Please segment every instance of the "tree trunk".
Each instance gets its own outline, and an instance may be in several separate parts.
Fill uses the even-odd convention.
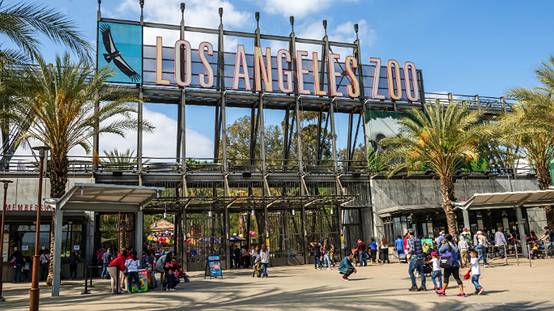
[[[544,165],[536,164],[536,171],[538,184],[540,190],[548,190],[551,185],[551,177],[548,165],[545,163]],[[545,211],[546,215],[547,224],[550,229],[554,228],[554,208],[550,205],[548,206],[544,206]]]
[[[58,156],[56,154],[52,154],[50,162],[48,163],[49,169],[49,175],[51,188],[50,195],[53,198],[61,198],[65,193],[67,181],[68,167],[69,163],[66,155]],[[53,281],[53,272],[54,250],[55,214],[55,210],[53,210],[50,231],[50,248],[48,274],[46,282],[47,286],[51,286]]]
[[[454,198],[454,187],[453,178],[450,176],[445,176],[440,178],[440,189],[442,197],[442,206],[446,216],[448,231],[452,236],[456,236],[457,230],[457,225],[456,218],[454,210],[453,202]]]

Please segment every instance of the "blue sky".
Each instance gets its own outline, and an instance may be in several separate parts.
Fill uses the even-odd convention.
[[[303,36],[320,38],[321,32],[321,19],[328,18],[330,36],[342,40],[351,41],[354,34],[347,29],[355,22],[361,25],[363,57],[395,58],[401,62],[411,60],[422,70],[426,91],[450,91],[455,93],[500,96],[513,87],[531,87],[537,85],[532,70],[550,55],[554,54],[554,40],[552,40],[554,1],[483,1],[471,0],[465,1],[365,0],[315,0],[311,1],[247,0],[234,1],[222,0],[188,0],[186,14],[187,24],[196,26],[217,27],[217,6],[225,7],[224,22],[227,29],[254,31],[254,11],[260,11],[262,32],[287,35],[290,31],[288,16],[292,14],[296,16],[296,31]],[[95,44],[96,22],[96,0],[52,0],[45,3],[49,6],[68,14],[78,25],[80,30],[89,41]],[[145,10],[146,20],[170,23],[177,23],[180,19],[179,0],[146,0]],[[213,116],[210,110],[195,107],[188,110],[187,127],[209,140],[213,138]],[[127,19],[139,19],[138,0],[103,0],[102,11],[104,16]],[[53,59],[56,53],[63,53],[63,48],[44,40],[42,52],[47,59]],[[149,104],[150,111],[159,113],[174,119],[176,108]],[[282,117],[281,112],[267,114],[269,124],[279,122]],[[229,111],[229,123],[247,111]],[[339,117],[337,121],[339,130],[344,127],[345,117]],[[339,135],[339,146],[343,146],[346,138]],[[15,0],[6,0],[7,4],[15,3]]]

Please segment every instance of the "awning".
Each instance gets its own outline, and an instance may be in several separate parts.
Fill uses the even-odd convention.
[[[388,217],[397,214],[405,213],[422,212],[427,212],[431,211],[442,210],[442,206],[428,205],[400,205],[378,210],[377,213],[379,217]]]
[[[503,208],[524,207],[531,207],[549,205],[554,204],[554,190],[536,190],[534,191],[519,191],[495,193],[476,193],[468,201],[456,203],[456,206],[461,209],[469,209],[473,210],[482,209]]]
[[[66,211],[71,210],[81,210],[99,212],[135,212],[141,209],[148,202],[157,197],[157,193],[164,188],[137,186],[85,183],[77,183],[60,199],[52,199],[46,200],[46,203],[56,206],[58,209]]]

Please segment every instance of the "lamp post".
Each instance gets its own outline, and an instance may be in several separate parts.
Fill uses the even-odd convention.
[[[39,166],[39,175],[38,198],[38,204],[36,208],[36,220],[35,224],[36,232],[34,252],[32,267],[32,281],[31,288],[29,292],[30,298],[29,311],[39,311],[39,255],[40,233],[40,221],[42,201],[42,189],[44,170],[44,161],[46,156],[46,152],[50,148],[46,146],[39,146],[32,149],[39,151],[39,157],[40,161]]]
[[[0,182],[4,184],[4,192],[2,210],[0,224],[0,301],[5,301],[5,298],[3,296],[3,269],[4,261],[3,254],[4,248],[3,250],[4,244],[4,228],[5,216],[7,204],[6,205],[7,197],[7,191],[9,183],[11,183],[14,181],[1,179]]]

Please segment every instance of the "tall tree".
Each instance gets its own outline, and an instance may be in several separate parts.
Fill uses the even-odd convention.
[[[90,141],[94,135],[102,133],[110,133],[123,136],[126,129],[136,128],[137,122],[133,116],[136,110],[129,102],[136,99],[122,96],[118,89],[107,88],[105,83],[112,73],[107,69],[101,69],[96,72],[82,60],[74,64],[67,53],[63,58],[57,57],[54,65],[48,65],[41,57],[37,56],[38,67],[28,67],[24,73],[22,81],[25,85],[16,96],[18,104],[12,107],[8,116],[12,122],[27,126],[28,130],[21,135],[20,139],[30,138],[36,140],[50,148],[49,175],[51,190],[50,194],[52,198],[59,198],[65,194],[69,164],[68,152],[79,145],[88,153],[90,149]],[[143,126],[147,131],[153,128],[146,121]],[[96,110],[95,102],[101,102],[109,99]],[[50,270],[48,279],[51,280],[52,274]],[[52,257],[53,247],[50,247]],[[95,127],[98,120],[99,126]]]
[[[63,44],[83,59],[91,60],[90,54],[91,48],[89,43],[78,32],[74,23],[62,13],[36,3],[23,3],[11,5],[6,5],[0,0],[0,32],[9,40],[0,43],[0,112],[4,112],[13,106],[12,100],[14,93],[24,84],[18,83],[11,83],[20,73],[9,65],[29,62],[39,55],[39,41],[38,36],[42,34],[52,41]],[[27,130],[18,124],[10,123],[8,119],[0,118],[0,132],[2,136],[2,165],[6,167],[18,146],[16,142],[19,134]],[[5,46],[10,41],[11,46]]]
[[[446,218],[449,233],[454,235],[457,231],[456,218],[453,203],[455,199],[454,177],[455,171],[468,161],[478,157],[475,146],[479,138],[479,126],[481,113],[477,111],[469,111],[467,104],[451,103],[445,106],[438,102],[431,104],[425,104],[425,110],[413,109],[409,112],[407,117],[401,119],[402,130],[397,136],[385,138],[380,143],[387,148],[383,155],[389,166],[390,176],[404,169],[409,172],[422,170],[423,166],[433,171],[439,179],[442,198],[442,205]]]
[[[551,185],[550,165],[554,158],[554,57],[550,57],[548,61],[543,63],[535,72],[541,86],[532,89],[522,88],[517,88],[510,91],[509,95],[517,99],[517,104],[512,107],[512,111],[503,115],[496,125],[496,131],[506,145],[520,146],[524,155],[535,169],[539,188],[543,190],[548,189]],[[547,220],[549,226],[554,229],[554,209],[550,206],[546,206]]]

